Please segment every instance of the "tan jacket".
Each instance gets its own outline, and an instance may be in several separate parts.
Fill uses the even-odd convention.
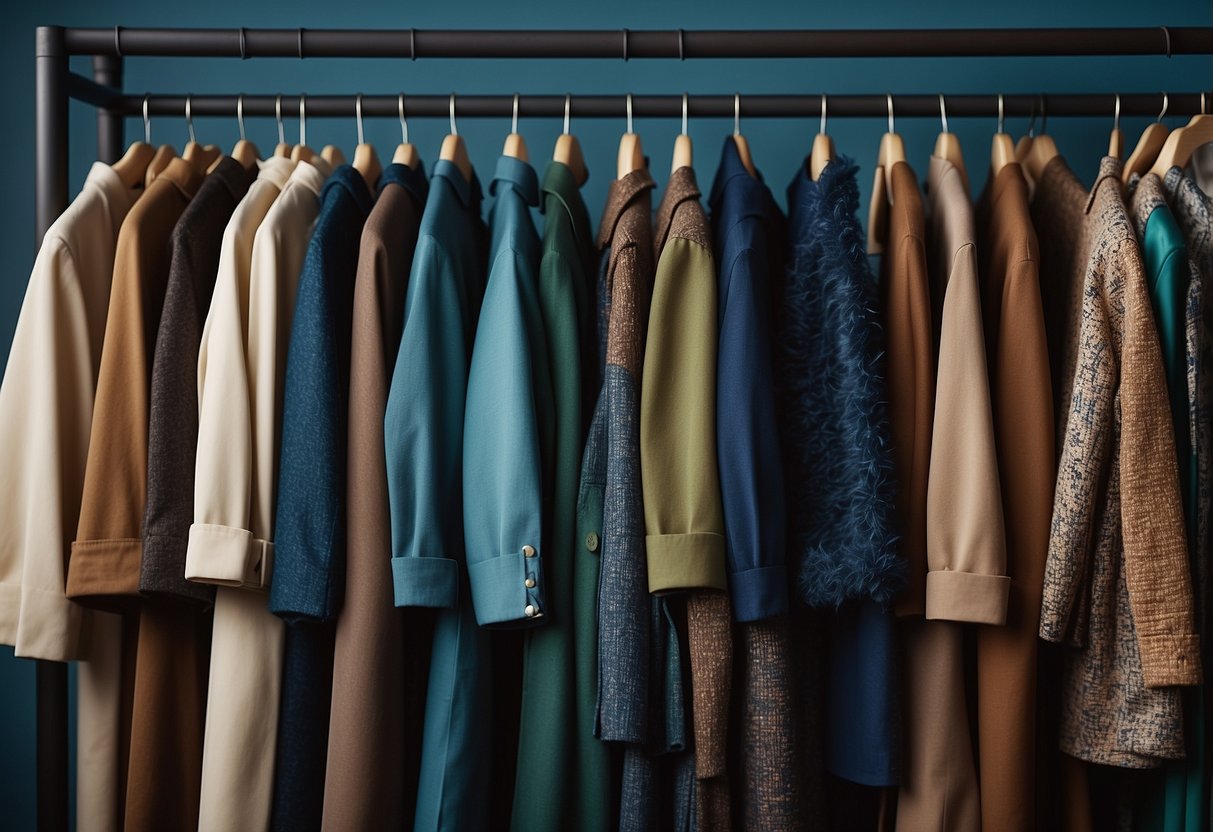
[[[1082,283],[1081,306],[1071,307],[1064,365],[1074,367],[1065,414],[1041,613],[1040,637],[1077,647],[1066,654],[1061,750],[1091,762],[1143,768],[1183,754],[1179,696],[1169,686],[1199,683],[1201,666],[1166,384],[1139,246],[1125,211],[1118,158],[1103,158],[1097,181],[1087,196],[1061,158],[1051,161],[1037,185],[1033,213],[1060,218],[1055,224],[1037,226],[1043,257],[1064,247],[1055,236],[1069,232],[1071,285]]]
[[[199,443],[195,475],[195,523],[191,528],[185,576],[217,585],[204,744],[199,829],[256,830],[269,827],[283,646],[283,625],[267,608],[264,590],[271,578],[273,501],[277,434],[281,416],[281,392],[295,287],[319,207],[319,192],[328,173],[327,164],[268,159],[226,229],[216,290],[204,330],[199,366]]]
[[[82,191],[46,233],[31,274],[0,390],[0,492],[6,496],[0,503],[0,642],[16,646],[16,655],[58,661],[81,658],[84,652],[80,637],[83,608],[66,598],[66,563],[77,524],[119,227],[139,193],[128,189],[111,167],[97,162],[90,171]]]

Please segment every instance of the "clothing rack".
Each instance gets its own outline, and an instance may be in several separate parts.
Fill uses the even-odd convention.
[[[400,30],[69,28],[48,25],[35,30],[35,245],[68,204],[68,101],[73,98],[97,107],[97,157],[111,163],[124,153],[124,119],[133,115],[183,115],[186,107],[199,116],[233,115],[273,116],[280,111],[299,112],[301,95],[127,95],[122,90],[124,57],[310,58],[655,59],[1151,56],[1213,55],[1213,27],[854,30]],[[685,112],[694,117],[818,117],[824,105],[830,117],[940,116],[938,95],[890,95],[872,95],[540,95],[519,96],[518,114],[533,117],[569,115],[579,118],[676,117]],[[1160,94],[999,94],[945,96],[949,116],[1026,116],[1039,110],[1049,117],[1110,115],[1118,104],[1121,115],[1188,115],[1204,109],[1201,93]],[[68,829],[67,665],[37,661],[37,811],[40,830]],[[514,95],[406,95],[404,99],[408,117],[508,117],[514,112]],[[303,100],[308,117],[354,117],[358,96],[318,95]],[[374,117],[399,117],[400,94],[361,96],[362,114]],[[92,55],[92,79],[70,72],[70,56]]]

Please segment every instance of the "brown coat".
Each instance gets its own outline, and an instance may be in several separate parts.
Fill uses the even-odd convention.
[[[1078,253],[1065,264],[1075,270],[1071,285],[1082,282],[1082,305],[1070,308],[1064,366],[1074,366],[1065,413],[1040,623],[1040,637],[1075,647],[1066,657],[1061,736],[1062,751],[1095,763],[1145,768],[1184,754],[1179,694],[1171,686],[1199,684],[1201,667],[1165,377],[1139,247],[1125,210],[1118,158],[1106,157],[1090,194],[1085,196],[1062,159],[1054,159],[1043,172],[1034,197],[1063,222],[1037,226],[1043,254],[1064,248],[1054,235],[1079,232],[1067,241]]]
[[[1049,537],[1055,469],[1052,390],[1039,275],[1040,254],[1029,211],[1027,183],[1019,164],[1008,164],[987,183],[978,229],[983,312],[1003,509],[1006,526],[1007,571],[1011,582],[1005,627],[981,627],[977,634],[978,696],[978,740],[983,832],[1026,830],[1035,825],[1035,770],[1037,638],[1042,584]]]

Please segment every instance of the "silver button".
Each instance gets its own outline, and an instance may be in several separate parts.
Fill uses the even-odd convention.
[[[585,541],[585,545],[588,550],[592,552],[597,550],[599,543],[599,537],[595,532],[591,532],[586,535]]]
[[[533,617],[537,614],[537,608],[533,605],[528,604],[524,609],[524,613],[528,618]]]
[[[536,551],[532,545],[526,545],[522,548],[522,552],[525,557],[530,558],[535,556]]]
[[[536,583],[533,578],[527,577],[524,583],[525,587],[529,589],[535,587]]]

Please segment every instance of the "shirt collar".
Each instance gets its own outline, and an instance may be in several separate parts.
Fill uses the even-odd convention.
[[[589,228],[589,220],[584,201],[580,196],[580,187],[568,166],[561,162],[551,161],[546,169],[542,186],[543,193],[552,197],[559,202],[568,216],[576,238],[584,245],[586,241],[582,237],[586,235]],[[546,212],[548,204],[546,199],[541,204],[541,211]]]
[[[1098,192],[1103,184],[1110,179],[1114,179],[1119,189],[1123,167],[1123,161],[1113,156],[1104,156],[1100,162],[1099,174],[1090,190],[1084,213],[1089,213],[1095,201]]]
[[[419,160],[416,168],[400,163],[393,163],[386,166],[381,176],[379,185],[380,191],[389,184],[396,184],[403,188],[420,204],[424,204],[428,189],[428,185],[423,165]]]
[[[732,186],[738,188],[744,199],[750,202],[750,195],[755,195],[766,188],[760,172],[751,175],[742,162],[736,143],[731,136],[725,136],[720,162],[714,179],[709,198],[709,204],[715,212],[724,197],[725,191],[735,180],[739,180],[738,184]]]
[[[326,198],[330,190],[338,188],[344,189],[353,200],[358,209],[364,216],[369,214],[374,200],[365,179],[352,165],[346,164],[337,168],[329,178],[322,192],[322,198]]]
[[[621,179],[614,180],[610,185],[597,239],[597,248],[603,248],[610,244],[617,221],[629,204],[641,194],[646,194],[656,186],[647,168],[643,168],[631,172]]]
[[[536,172],[530,164],[512,156],[504,155],[498,158],[493,179],[489,187],[490,194],[496,196],[498,191],[499,183],[510,185],[521,195],[527,205],[534,206],[538,204],[538,182]]]
[[[280,190],[290,177],[295,167],[296,163],[288,157],[273,156],[268,159],[258,161],[258,180],[265,179]]]
[[[662,249],[670,231],[678,206],[689,200],[698,200],[701,195],[693,168],[684,165],[673,172],[667,184],[665,193],[659,206],[656,218],[656,232],[654,238],[654,243],[658,252]]]
[[[433,180],[441,178],[447,182],[452,188],[465,208],[471,209],[478,208],[482,196],[479,182],[474,172],[473,172],[470,180],[465,179],[458,166],[449,160],[439,159],[435,164],[433,174]]]

